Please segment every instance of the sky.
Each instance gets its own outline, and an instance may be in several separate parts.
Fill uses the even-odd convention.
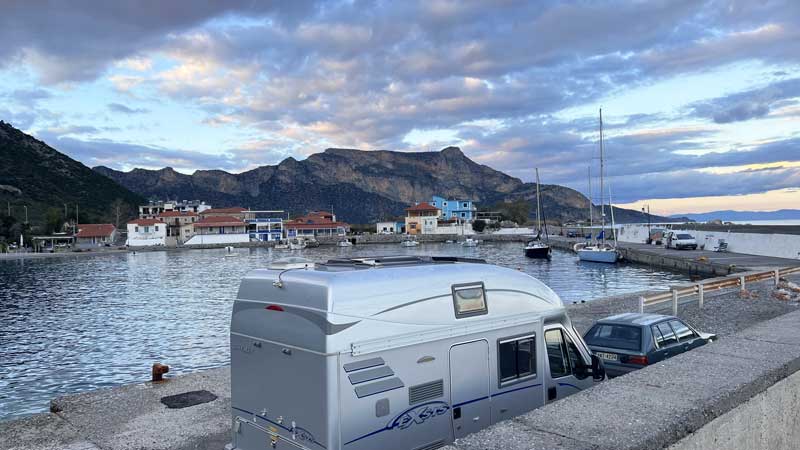
[[[800,208],[800,1],[702,1],[698,0],[578,2],[497,0],[492,2],[435,0],[405,1],[253,1],[197,2],[188,0],[80,1],[8,0],[0,21],[0,118],[89,166],[103,165],[117,169],[172,167],[184,173],[213,168],[237,173],[292,157],[300,160],[329,147],[433,152],[454,144],[473,160],[529,182],[538,166],[543,183],[563,184],[587,193],[591,168],[595,203],[599,200],[599,110],[603,112],[607,187],[615,204],[638,209],[647,204],[655,215],[730,209],[757,210]]]

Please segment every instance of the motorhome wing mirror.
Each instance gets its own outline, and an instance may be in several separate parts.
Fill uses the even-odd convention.
[[[592,372],[594,380],[601,381],[606,378],[606,373],[603,362],[600,358],[593,354],[591,357],[592,361]]]

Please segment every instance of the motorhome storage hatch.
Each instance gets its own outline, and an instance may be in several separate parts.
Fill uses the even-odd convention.
[[[300,259],[274,262],[268,269],[251,271],[242,281],[232,312],[231,353],[232,441],[228,448],[240,450],[270,449],[351,450],[413,450],[438,448],[468,434],[579,391],[604,378],[603,368],[573,327],[558,296],[540,281],[519,271],[487,264],[482,261],[443,257],[386,257],[338,260],[320,264]]]

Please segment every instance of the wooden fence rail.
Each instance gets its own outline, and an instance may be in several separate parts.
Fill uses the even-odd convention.
[[[733,275],[712,281],[689,285],[673,286],[666,292],[639,297],[639,312],[644,312],[645,308],[671,302],[673,315],[677,315],[678,311],[679,299],[697,295],[699,308],[703,308],[705,293],[734,288],[744,291],[747,283],[751,283],[773,279],[777,287],[780,277],[794,273],[800,273],[800,266],[761,272],[751,272]]]

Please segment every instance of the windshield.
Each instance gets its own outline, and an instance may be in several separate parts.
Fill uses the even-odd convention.
[[[689,234],[678,234],[677,237],[679,239],[693,239],[693,237]]]
[[[591,346],[605,347],[636,351],[641,351],[642,335],[641,328],[627,325],[607,324],[595,324],[589,331],[584,338],[586,343]]]

